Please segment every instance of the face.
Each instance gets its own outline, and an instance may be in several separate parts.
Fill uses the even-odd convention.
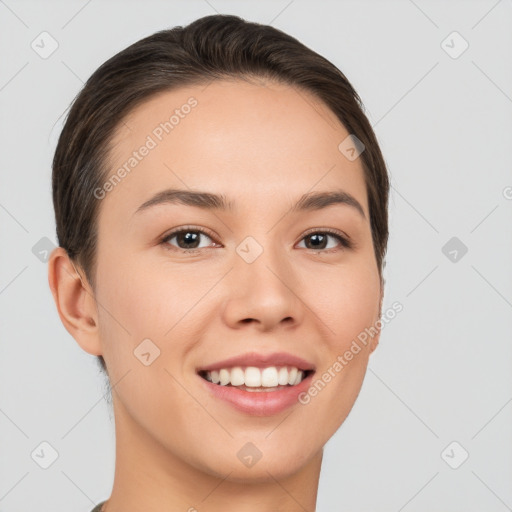
[[[363,344],[361,335],[379,319],[381,288],[372,242],[366,190],[361,160],[348,160],[337,147],[349,134],[330,110],[309,94],[281,84],[216,81],[207,86],[194,86],[160,94],[135,109],[119,127],[112,144],[109,176],[119,176],[96,193],[99,199],[97,266],[98,335],[112,385],[117,424],[169,460],[183,461],[207,473],[241,480],[286,476],[298,471],[316,456],[346,418],[359,394],[371,351],[375,348],[379,335]],[[310,371],[300,397],[271,399],[283,391],[251,392],[235,389],[234,403],[211,389],[229,387],[210,383],[197,371],[247,353],[263,355],[284,354],[283,358],[239,366],[275,367],[279,377],[282,365],[290,368],[289,355],[301,358]],[[166,202],[162,193],[169,189],[220,196],[226,204],[222,208],[220,198],[205,205],[197,198],[168,194]],[[305,194],[339,193],[338,201],[298,202]],[[244,455],[258,455],[262,458],[251,467],[241,462]],[[235,366],[225,363],[228,372]]]

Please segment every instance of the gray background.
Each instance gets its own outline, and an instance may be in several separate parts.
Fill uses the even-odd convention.
[[[2,232],[0,276],[1,341],[0,346],[0,511],[87,511],[109,495],[113,478],[115,450],[112,419],[104,395],[106,388],[94,357],[84,354],[61,324],[47,282],[47,264],[42,260],[47,239],[56,243],[50,184],[52,157],[65,110],[90,74],[106,59],[143,36],[217,12],[234,14],[283,29],[335,63],[348,77],[362,97],[391,172],[390,239],[386,269],[386,308],[398,300],[405,308],[384,329],[378,350],[373,354],[361,393],[349,417],[326,447],[318,498],[318,511],[512,511],[512,340],[512,222],[511,136],[512,132],[512,2],[508,0],[449,2],[417,0],[348,2],[278,1],[196,1],[120,2],[80,1],[48,2],[0,0],[1,66],[0,70],[1,156],[0,220]],[[53,54],[44,59],[30,45],[41,44],[43,30],[59,43]],[[51,462],[51,449],[39,446],[45,440],[60,456],[45,470],[39,465]],[[470,46],[459,56],[465,42],[451,33],[457,31]]]

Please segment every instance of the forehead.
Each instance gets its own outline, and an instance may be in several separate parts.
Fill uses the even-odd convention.
[[[111,144],[109,176],[122,175],[102,204],[102,208],[113,208],[125,217],[151,196],[166,188],[196,189],[223,195],[241,205],[268,208],[275,203],[291,205],[290,201],[308,192],[318,190],[342,189],[357,197],[366,212],[368,208],[362,166],[359,158],[353,161],[346,158],[337,148],[350,134],[328,107],[310,93],[288,85],[265,82],[250,83],[242,80],[218,80],[205,85],[188,86],[155,95],[129,113],[118,127]]]

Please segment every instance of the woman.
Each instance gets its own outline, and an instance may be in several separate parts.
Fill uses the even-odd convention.
[[[348,416],[361,388],[370,355],[378,344],[384,283],[382,272],[388,236],[388,177],[384,160],[357,93],[336,66],[279,30],[226,15],[215,15],[144,38],[109,59],[92,75],[72,105],[56,149],[53,165],[53,195],[59,244],[49,260],[49,282],[62,323],[85,352],[97,356],[111,383],[116,434],[116,464],[112,496],[93,511],[114,512],[177,510],[314,511],[324,446]]]

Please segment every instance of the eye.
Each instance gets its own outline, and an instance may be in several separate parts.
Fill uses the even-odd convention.
[[[319,230],[310,232],[304,236],[302,240],[309,240],[309,244],[306,243],[306,249],[319,250],[326,252],[331,252],[324,249],[332,249],[337,250],[336,245],[328,247],[328,240],[329,238],[338,240],[338,243],[341,247],[349,249],[353,247],[352,242],[348,238],[337,231],[328,229],[321,231]]]
[[[212,248],[212,244],[201,245],[201,239],[202,237],[213,241],[213,236],[203,229],[192,227],[181,227],[166,235],[160,242],[167,250],[180,250],[184,253],[191,253],[198,252],[202,249]],[[306,249],[315,250],[323,252],[336,252],[340,247],[349,249],[354,247],[350,239],[336,230],[326,229],[324,230],[317,230],[308,232],[301,240],[309,241],[305,245]],[[329,247],[329,239],[333,239],[338,241],[338,246],[331,244]],[[219,246],[215,241],[214,245]],[[170,242],[175,239],[175,243]]]
[[[180,249],[188,253],[197,251],[200,249],[208,248],[210,246],[201,246],[200,242],[202,236],[212,241],[212,237],[204,230],[191,227],[185,227],[173,231],[165,236],[161,241],[165,248],[172,250],[173,249],[178,250]],[[175,238],[177,246],[170,242]]]

